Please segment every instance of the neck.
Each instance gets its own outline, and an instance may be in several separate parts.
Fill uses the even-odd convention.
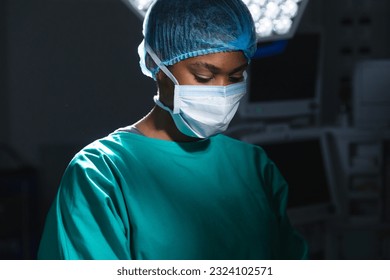
[[[157,106],[156,106],[151,110],[152,111],[134,125],[140,130],[142,134],[148,137],[153,138],[164,140],[179,142],[190,142],[197,141],[200,139],[187,136],[180,132],[177,128],[173,120],[168,112]]]

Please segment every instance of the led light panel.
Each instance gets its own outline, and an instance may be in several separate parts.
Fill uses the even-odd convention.
[[[307,4],[308,0],[242,0],[247,6],[251,13],[255,24],[258,41],[269,41],[289,38],[293,36],[299,23],[300,19]],[[153,0],[121,0],[124,2],[142,19],[150,5],[155,1]]]
[[[293,36],[295,32],[308,0],[243,0],[251,12],[255,24],[258,41],[268,41],[273,40],[286,39]]]

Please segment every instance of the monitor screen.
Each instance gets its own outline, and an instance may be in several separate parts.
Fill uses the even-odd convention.
[[[257,145],[263,148],[269,157],[276,165],[287,182],[289,187],[288,203],[287,207],[290,213],[293,213],[295,221],[310,220],[314,220],[328,217],[337,211],[337,201],[335,197],[336,192],[329,148],[325,134],[320,128],[316,130],[302,129],[302,131],[295,131],[259,133],[243,136],[241,140]]]
[[[248,70],[248,94],[241,104],[240,111],[241,116],[245,117],[260,118],[281,118],[312,114],[316,114],[319,101],[319,72],[321,41],[321,37],[319,32],[313,32],[311,33],[297,33],[292,39],[282,42],[266,43],[258,44],[258,50],[252,60]]]
[[[289,208],[306,206],[315,204],[328,203],[331,201],[324,162],[321,149],[321,144],[319,139],[305,139],[305,140],[281,142],[277,143],[260,144],[275,163],[288,183],[289,187],[289,195],[288,206]]]

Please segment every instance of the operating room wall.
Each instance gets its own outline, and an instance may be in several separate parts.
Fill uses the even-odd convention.
[[[141,40],[141,21],[132,15],[128,9],[119,1],[53,1],[33,1],[13,0],[8,2],[7,30],[9,30],[7,54],[8,60],[8,95],[10,129],[9,136],[12,146],[25,155],[26,159],[34,164],[39,163],[39,145],[51,144],[85,143],[108,133],[117,127],[133,122],[143,114],[150,103],[153,84],[140,73],[138,65],[137,46]]]
[[[3,0],[0,3],[0,101],[1,99],[0,106],[0,137],[0,143],[6,140],[6,131],[8,131],[8,115],[6,98],[7,88],[7,75],[6,38],[6,4]]]
[[[142,21],[119,0],[0,0],[0,143],[17,153],[24,163],[36,169],[39,179],[38,190],[38,229],[43,221],[44,216],[55,193],[62,173],[75,152],[92,141],[106,135],[117,128],[133,123],[146,114],[153,104],[152,96],[156,93],[153,80],[144,76],[139,69],[137,48],[142,38]],[[324,124],[331,125],[337,122],[340,109],[340,86],[344,80],[349,78],[356,58],[390,58],[390,52],[388,14],[390,10],[388,0],[372,0],[373,5],[380,5],[377,19],[372,23],[379,26],[371,34],[372,53],[355,51],[351,54],[344,48],[357,46],[358,42],[353,36],[344,43],[346,31],[339,26],[345,14],[353,14],[355,9],[365,1],[359,0],[311,0],[302,20],[301,30],[318,27],[324,30],[325,44],[322,83],[321,119]],[[359,28],[358,24],[353,23],[345,28]],[[5,166],[10,162],[2,161],[0,166]],[[341,2],[345,4],[343,9],[338,7]],[[347,56],[345,64],[339,62]]]
[[[68,162],[75,152],[95,139],[106,135],[119,127],[133,123],[147,113],[152,104],[152,97],[155,92],[154,81],[144,76],[139,70],[137,48],[142,39],[142,22],[121,1],[107,0],[10,0],[1,2],[2,26],[5,30],[0,33],[5,42],[0,49],[0,58],[7,58],[0,66],[2,74],[0,114],[1,120],[0,141],[2,149],[0,159],[4,159],[1,166],[12,168],[26,165],[35,168],[40,183],[35,186],[39,201],[34,202],[39,217],[36,226],[38,232],[41,227],[44,217],[57,189],[59,180]]]
[[[345,109],[351,118],[353,113],[351,104],[353,101],[352,82],[353,84],[353,74],[356,64],[361,61],[372,59],[381,59],[390,58],[390,20],[388,16],[390,9],[390,2],[386,0],[349,0],[337,1],[334,0],[330,1],[322,1],[322,25],[324,29],[325,41],[324,64],[322,78],[322,102],[321,106],[323,114],[322,118],[324,123],[330,124],[334,124],[338,122],[341,115]]]

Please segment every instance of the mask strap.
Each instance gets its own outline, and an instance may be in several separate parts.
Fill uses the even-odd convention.
[[[171,79],[174,84],[179,85],[178,81],[176,79],[173,75],[168,69],[161,61],[146,41],[144,43],[146,52],[150,55],[153,60],[167,76]],[[180,111],[180,104],[179,93],[177,92],[177,88],[175,85],[174,93],[174,97],[173,112],[174,114],[178,114]]]
[[[160,68],[174,83],[174,84],[179,85],[178,81],[176,79],[173,75],[168,69],[161,61],[155,53],[151,48],[147,42],[145,40],[144,45],[145,43],[145,48],[147,52],[151,57],[153,60]]]

